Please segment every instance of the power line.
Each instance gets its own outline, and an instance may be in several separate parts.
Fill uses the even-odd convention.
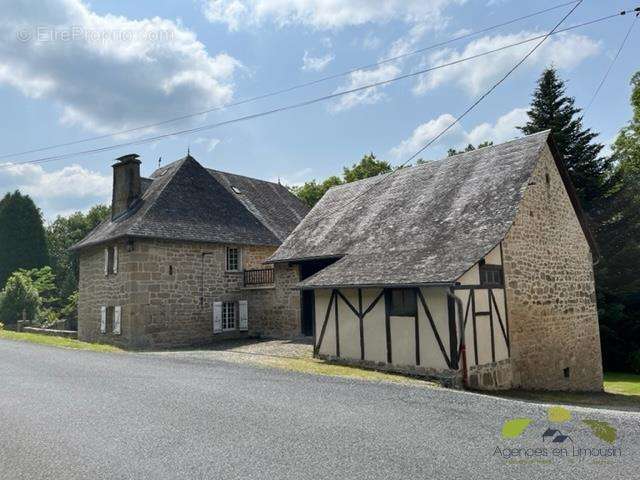
[[[401,80],[417,76],[436,70],[458,64],[540,39],[547,37],[551,34],[537,36],[457,60],[405,74],[385,80],[342,91],[293,104],[257,113],[247,115],[224,121],[193,128],[181,130],[98,148],[91,149],[35,159],[30,161],[0,164],[0,168],[15,165],[43,163],[108,151],[127,146],[139,145],[160,140],[165,138],[195,133],[227,125],[270,115],[299,108],[365,90],[385,85]],[[606,20],[622,14],[618,13],[562,29],[553,31],[551,35],[564,32]]]
[[[577,0],[573,0],[541,10],[498,24],[465,34],[409,52],[381,60],[377,62],[327,76],[311,81],[291,86],[286,88],[225,104],[221,106],[213,107],[197,112],[187,114],[158,122],[82,139],[9,154],[0,155],[0,159],[22,156],[33,153],[100,140],[156,127],[204,115],[210,113],[272,97],[349,75],[358,71],[367,70],[440,47],[521,21],[576,3]]]
[[[457,124],[500,85],[521,65],[554,33],[558,33],[558,29],[563,22],[580,6],[583,0],[580,0],[547,34],[543,35],[541,40],[519,61],[502,77],[474,102],[461,114],[456,117],[448,126],[443,129],[435,136],[416,152],[412,155],[395,170],[388,174],[380,176],[380,179],[366,186],[363,190],[348,201],[347,206],[351,204],[366,193],[390,178],[409,163],[440,138],[448,131]],[[318,223],[324,219],[319,218]]]
[[[614,57],[611,61],[605,73],[595,91],[587,106],[583,111],[583,115],[588,111],[594,102],[600,91],[607,79],[614,65],[625,45],[640,15],[640,6],[634,10],[637,12],[626,33]]]

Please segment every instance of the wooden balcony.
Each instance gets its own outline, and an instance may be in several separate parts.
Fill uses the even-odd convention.
[[[244,287],[269,287],[274,285],[274,279],[273,268],[268,268],[266,269],[256,269],[244,270]]]

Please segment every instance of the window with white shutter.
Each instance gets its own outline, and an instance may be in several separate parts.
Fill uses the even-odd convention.
[[[222,302],[213,302],[213,328],[214,334],[222,332]]]
[[[121,326],[122,310],[121,306],[115,306],[114,308],[113,325],[113,333],[118,335],[121,334]]]
[[[236,330],[236,306],[235,302],[223,302],[222,309],[222,331]]]
[[[106,333],[107,313],[107,307],[102,305],[101,309],[100,328],[100,332],[102,333]]]
[[[242,300],[238,302],[239,304],[239,330],[244,331],[248,331],[248,303],[246,300]]]

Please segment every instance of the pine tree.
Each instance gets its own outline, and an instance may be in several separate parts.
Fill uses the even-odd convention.
[[[585,211],[595,216],[598,201],[609,187],[607,181],[611,163],[608,159],[598,157],[604,145],[592,141],[599,135],[582,125],[581,109],[575,106],[575,99],[566,95],[564,82],[559,78],[554,68],[549,68],[544,70],[538,81],[530,109],[527,113],[529,120],[526,125],[519,127],[524,134],[533,134],[550,128],[559,151],[564,160]]]
[[[22,195],[18,190],[13,193],[7,193],[0,203],[0,289],[4,286],[6,281],[11,274],[19,269],[27,269],[44,267],[48,262],[47,246],[41,213],[32,200],[28,195]]]

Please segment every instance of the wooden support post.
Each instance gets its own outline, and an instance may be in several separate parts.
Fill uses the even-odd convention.
[[[492,362],[495,363],[495,340],[493,320],[493,305],[491,300],[492,294],[492,290],[488,288],[488,292],[489,314],[490,337],[491,343],[491,348]]]
[[[470,292],[471,297],[472,319],[473,330],[474,352],[474,357],[476,367],[479,363],[478,353],[477,330],[476,314],[475,297],[475,289],[471,289]]]
[[[449,340],[451,368],[454,369],[458,369],[458,345],[457,334],[456,319],[455,315],[456,307],[455,300],[451,296],[447,296],[448,321],[449,325]]]
[[[390,298],[391,290],[384,290],[385,298],[385,325],[386,339],[387,359],[387,363],[390,364],[392,363],[392,342],[391,337],[390,314],[390,308],[391,302]]]
[[[365,351],[364,341],[363,322],[364,317],[363,312],[363,303],[362,290],[360,287],[358,290],[358,308],[359,330],[360,342],[361,360],[365,360]]]
[[[336,290],[334,309],[335,307],[335,327],[336,353],[336,357],[340,357],[340,348],[339,327],[338,304],[338,294],[340,294],[339,290]]]

